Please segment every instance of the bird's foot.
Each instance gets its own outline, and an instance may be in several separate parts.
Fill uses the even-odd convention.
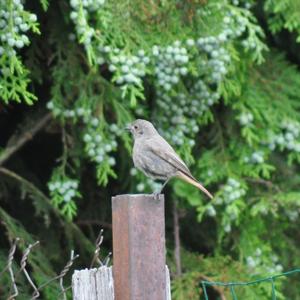
[[[159,192],[153,192],[152,196],[153,195],[154,196],[154,200],[158,201],[159,199],[160,193],[161,195],[161,191],[157,191]]]

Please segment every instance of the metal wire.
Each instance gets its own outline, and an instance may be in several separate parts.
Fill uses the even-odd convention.
[[[14,259],[14,255],[16,250],[17,244],[18,243],[20,239],[18,238],[16,238],[9,252],[7,265],[5,269],[8,269],[10,276],[14,292],[9,296],[7,300],[11,300],[16,299],[14,298],[19,295],[18,290],[16,283],[14,274],[13,270],[12,265]]]
[[[96,240],[95,245],[95,249],[93,258],[91,264],[90,263],[90,268],[92,268],[96,262],[100,265],[102,265],[102,263],[100,259],[99,258],[100,248],[103,241],[103,229],[101,229]]]
[[[63,281],[64,277],[73,265],[75,259],[79,257],[79,255],[74,255],[74,251],[72,249],[70,259],[60,273],[60,274],[52,278],[38,287],[35,285],[34,281],[30,276],[26,269],[27,263],[28,258],[32,250],[35,246],[39,244],[39,241],[29,245],[24,251],[20,263],[20,268],[17,273],[14,273],[12,266],[14,259],[14,255],[16,251],[20,238],[16,238],[13,242],[8,254],[7,263],[3,270],[0,273],[0,277],[6,272],[8,271],[10,276],[11,281],[11,285],[9,294],[7,300],[14,300],[19,294],[18,288],[16,282],[17,279],[23,272],[28,282],[33,289],[33,293],[31,299],[32,300],[39,298],[41,289],[47,286],[54,281],[59,280],[59,284],[61,289],[60,295],[63,295],[63,300],[67,300],[66,291],[70,289],[70,287],[64,288]]]
[[[59,298],[65,300],[67,300],[67,296],[66,292],[73,286],[64,287],[64,278],[71,268],[74,262],[80,255],[75,255],[73,249],[71,252],[70,258],[69,260],[61,272],[56,276],[52,278],[38,286],[34,282],[26,268],[29,256],[34,247],[38,245],[39,241],[28,245],[23,252],[22,255],[19,266],[20,266],[18,271],[14,273],[14,268],[12,266],[15,259],[15,254],[20,238],[15,238],[15,240],[13,241],[8,253],[7,262],[3,270],[0,271],[0,278],[5,272],[9,273],[11,283],[9,287],[8,297],[7,300],[14,300],[19,294],[18,288],[16,283],[18,278],[22,273],[25,275],[26,279],[33,290],[31,300],[39,299],[41,290],[53,282],[58,281],[60,287]],[[92,268],[96,262],[99,266],[108,265],[110,260],[111,253],[108,254],[102,262],[99,257],[100,253],[100,248],[103,241],[103,229],[101,229],[95,242],[95,248],[94,255],[92,259],[91,266]]]
[[[38,291],[39,291],[43,288],[51,283],[56,280],[59,280],[62,294],[63,294],[64,298],[65,299],[66,299],[66,295],[65,293],[66,289],[64,289],[63,285],[63,281],[62,279],[67,273],[73,264],[75,259],[76,259],[80,256],[78,255],[74,255],[74,251],[72,249],[70,259],[65,266],[59,275],[51,279],[39,286]],[[32,296],[31,300],[37,299],[38,297],[38,296],[35,292]]]
[[[275,275],[268,277],[255,280],[246,282],[221,282],[205,281],[201,281],[204,296],[205,300],[209,300],[209,298],[207,292],[207,287],[218,286],[224,287],[228,287],[230,290],[232,297],[233,300],[238,300],[237,296],[235,292],[234,287],[239,286],[250,286],[265,282],[271,282],[272,286],[272,300],[276,300],[276,292],[275,283],[276,279],[282,277],[286,277],[296,273],[300,273],[300,268],[298,268],[286,272]]]

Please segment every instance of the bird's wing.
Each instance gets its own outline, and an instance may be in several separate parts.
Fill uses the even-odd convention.
[[[176,153],[173,148],[169,145],[167,141],[160,136],[156,136],[156,137],[150,140],[148,145],[151,152],[170,164],[177,170],[176,175],[203,191],[205,193],[212,199],[213,197],[208,190],[193,177],[190,171],[186,165],[182,160]]]
[[[182,160],[176,153],[173,148],[169,145],[169,143],[160,136],[159,136],[154,139],[151,139],[151,143],[149,143],[150,148],[150,152],[151,151],[162,159],[169,163],[179,171],[183,172],[185,174],[194,179],[190,171],[186,165]]]

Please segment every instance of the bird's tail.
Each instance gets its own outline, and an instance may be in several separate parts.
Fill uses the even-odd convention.
[[[193,185],[205,193],[209,198],[213,199],[213,197],[211,193],[203,186],[197,181],[194,179],[190,177],[182,172],[178,172],[177,175],[178,177],[187,182]]]

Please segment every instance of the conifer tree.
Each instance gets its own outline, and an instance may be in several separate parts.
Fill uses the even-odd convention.
[[[300,74],[299,70],[300,0],[259,1],[245,0],[151,0],[65,0],[59,1],[5,0],[0,2],[0,114],[1,118],[0,153],[0,218],[3,223],[0,238],[0,272],[5,267],[9,241],[17,237],[22,238],[19,251],[39,238],[41,245],[28,260],[34,280],[40,284],[53,276],[57,266],[64,266],[70,249],[77,248],[81,255],[81,264],[86,266],[93,251],[92,243],[99,226],[110,227],[110,198],[113,194],[147,192],[159,189],[160,183],[151,181],[133,167],[130,156],[131,138],[122,128],[134,118],[150,119],[189,165],[192,171],[215,196],[210,202],[194,188],[177,180],[170,182],[166,191],[167,205],[167,230],[168,264],[175,275],[174,248],[172,229],[171,202],[176,201],[180,217],[182,276],[172,276],[172,299],[198,299],[201,292],[200,281],[204,279],[223,281],[243,281],[270,275],[299,266],[299,234],[300,192],[299,188],[300,138]],[[238,299],[270,299],[270,287],[262,285],[258,288],[237,289]],[[280,281],[276,287],[280,299],[298,299],[299,285]],[[45,288],[43,299],[57,299],[60,291],[57,284]],[[28,299],[31,292],[24,279],[18,281],[22,299]],[[103,256],[111,249],[111,237],[108,229]],[[0,277],[0,286],[9,282],[9,273]],[[9,293],[0,287],[0,295]],[[221,291],[230,298],[230,291]],[[221,290],[211,290],[212,295]]]

